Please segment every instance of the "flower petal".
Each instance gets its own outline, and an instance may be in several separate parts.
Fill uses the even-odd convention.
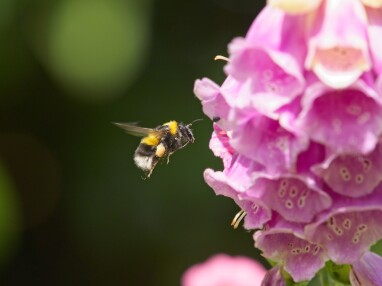
[[[229,45],[230,60],[225,69],[226,73],[233,76],[239,81],[244,82],[250,78],[252,82],[252,104],[257,107],[267,110],[271,112],[285,104],[289,103],[302,92],[305,82],[302,72],[304,57],[306,53],[303,29],[296,31],[296,26],[304,26],[305,18],[287,15],[280,10],[270,7],[266,7],[258,16],[249,30],[245,38],[236,38]]]
[[[347,153],[355,152],[364,154],[373,150],[377,143],[378,138],[382,133],[382,109],[380,99],[376,92],[365,84],[361,79],[346,90],[334,90],[329,88],[318,82],[314,83],[308,88],[303,97],[302,102],[303,109],[296,124],[300,128],[301,128],[315,141],[323,144],[339,153]]]
[[[323,249],[319,245],[311,243],[305,239],[301,234],[301,226],[297,224],[287,223],[281,220],[276,222],[273,226],[266,230],[262,231],[258,231],[254,234],[255,246],[263,251],[263,255],[267,258],[275,261],[283,265],[285,270],[290,274],[295,282],[310,280],[315,276],[316,272],[323,267],[327,258]]]
[[[258,15],[246,34],[245,39],[249,46],[259,46],[271,51],[278,51],[287,55],[291,55],[300,71],[295,74],[300,76],[304,64],[307,46],[306,45],[306,29],[310,21],[310,17],[305,15],[298,16],[296,15],[290,15],[279,9],[275,8],[268,4]],[[287,70],[288,66],[283,66]]]
[[[345,196],[358,197],[365,195],[370,194],[374,189],[382,180],[382,148],[381,144],[378,144],[374,151],[369,154],[365,155],[352,154],[334,155],[329,158],[323,163],[314,167],[313,169],[317,175],[320,175],[333,191]]]
[[[366,30],[367,23],[365,11],[359,0],[349,0],[345,1],[325,1],[326,4],[319,10],[313,22],[314,24],[308,44],[308,53],[305,64],[306,69],[313,70],[318,77],[326,84],[334,88],[343,88],[348,86],[355,82],[363,72],[371,69],[371,64],[368,52],[368,46]]]
[[[201,102],[203,107],[203,111],[211,120],[220,119],[219,125],[223,125],[223,127],[227,127],[226,121],[228,117],[229,107],[227,102],[221,92],[221,88],[214,82],[207,78],[203,78],[202,80],[196,80],[194,87],[194,91],[195,95],[199,98]],[[225,85],[230,85],[234,84],[233,81],[236,83],[234,79],[230,78],[226,78]]]
[[[325,209],[329,208],[332,203],[330,196],[318,188],[313,180],[302,177],[291,175],[274,177],[263,174],[258,174],[254,179],[254,183],[252,187],[241,196],[249,200],[253,197],[261,199],[268,207],[277,212],[285,219],[289,221],[306,223],[311,222],[314,216]]]
[[[206,169],[204,172],[204,178],[207,184],[214,190],[217,195],[223,195],[232,198],[241,209],[247,213],[244,222],[244,227],[247,229],[253,229],[262,227],[265,222],[269,221],[271,217],[271,210],[263,204],[261,200],[256,200],[254,199],[250,200],[240,199],[239,194],[246,191],[252,184],[251,174],[255,171],[261,170],[261,166],[242,156],[235,154],[230,167],[225,169],[224,172],[216,172],[210,169]]]
[[[311,241],[323,246],[331,260],[338,264],[351,264],[358,260],[369,248],[370,246],[382,238],[382,223],[380,219],[382,215],[382,186],[380,185],[374,193],[370,195],[355,199],[337,197],[333,194],[334,207],[329,211],[321,215],[316,222],[305,227],[305,236]]]
[[[311,173],[311,168],[312,166],[320,163],[325,159],[326,149],[324,145],[311,141],[308,148],[304,151],[300,153],[297,160],[296,169],[297,173],[301,174],[302,175],[306,175],[312,177],[314,173]]]
[[[382,9],[366,8],[369,23],[367,28],[369,40],[369,46],[373,62],[373,68],[378,74],[382,74],[382,52],[381,54],[382,46],[382,42],[380,36],[382,32]],[[382,5],[382,1],[377,1],[381,3]]]
[[[219,157],[223,160],[223,164],[225,168],[229,168],[231,164],[232,157],[234,153],[234,149],[230,146],[229,142],[229,138],[226,131],[222,130],[217,124],[214,124],[214,132],[213,132],[210,140],[209,147],[213,152],[215,156]]]
[[[315,10],[321,4],[322,0],[308,0],[310,1],[304,0],[268,0],[267,3],[272,6],[276,8],[282,9],[284,11],[291,14],[297,14],[306,13]]]
[[[374,8],[378,8],[382,7],[382,1],[380,0],[361,0],[362,3],[366,6],[368,6]]]
[[[366,252],[359,260],[353,263],[351,272],[350,273],[350,277],[351,285],[355,286],[370,285],[382,285],[382,275],[381,277],[382,269],[382,257],[374,253],[370,252]]]
[[[295,135],[280,126],[279,122],[255,112],[235,110],[232,114],[233,120],[236,125],[232,131],[231,146],[239,153],[243,154],[248,157],[265,166],[270,173],[273,174],[293,170],[295,166],[296,159],[299,153],[308,147],[308,142],[307,138]]]
[[[282,274],[282,270],[280,266],[276,266],[268,270],[262,282],[261,286],[286,286],[286,283],[284,278]]]
[[[251,104],[257,108],[266,111],[271,112],[290,102],[303,91],[304,81],[298,67],[293,59],[289,55],[282,53],[251,45],[240,39],[236,39],[230,45],[231,60],[225,69],[227,73],[231,75],[241,82],[245,82],[247,79],[251,79]]]
[[[255,260],[242,256],[236,256],[232,257],[225,254],[218,254],[213,256],[203,263],[197,264],[188,269],[184,274],[182,278],[182,286],[216,286],[220,285],[245,286],[260,286],[266,271],[262,265]]]

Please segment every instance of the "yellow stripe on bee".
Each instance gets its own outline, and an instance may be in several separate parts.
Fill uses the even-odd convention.
[[[169,126],[170,132],[172,135],[176,135],[178,128],[178,123],[175,121],[169,121],[169,122],[162,124],[165,125]]]
[[[159,144],[159,138],[155,137],[157,136],[150,135],[149,136],[142,138],[141,143],[151,146],[155,146]]]

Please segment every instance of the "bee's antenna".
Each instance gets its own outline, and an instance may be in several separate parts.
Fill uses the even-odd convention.
[[[194,123],[198,121],[202,121],[203,119],[204,118],[200,118],[195,120],[194,120],[190,123],[186,125],[189,126],[190,126]]]

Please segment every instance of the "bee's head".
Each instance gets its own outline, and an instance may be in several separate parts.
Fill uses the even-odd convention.
[[[194,143],[195,139],[191,128],[192,124],[198,121],[204,120],[202,119],[197,119],[186,125],[180,124],[179,129],[181,133],[184,138],[185,141],[189,142]]]
[[[185,125],[181,124],[179,127],[180,133],[181,133],[184,140],[189,142],[194,143],[195,139],[192,131],[190,127],[191,127],[192,124]]]

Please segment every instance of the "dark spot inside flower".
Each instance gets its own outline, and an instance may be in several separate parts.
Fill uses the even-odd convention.
[[[279,195],[281,198],[285,196],[286,191],[285,188],[280,188],[279,191]]]
[[[360,175],[357,175],[355,179],[356,183],[360,184],[361,183],[363,182],[364,178],[363,176],[359,174]]]
[[[342,224],[345,229],[350,229],[351,227],[351,220],[349,219],[345,219],[343,223],[344,224]]]
[[[342,177],[345,181],[349,181],[351,177],[347,168],[343,167],[341,168],[340,169],[340,173]]]
[[[367,225],[363,224],[361,225],[359,225],[357,229],[358,231],[363,232],[367,230]]]
[[[297,255],[301,253],[301,249],[299,248],[294,248],[296,249],[292,249],[291,253],[294,255]]]
[[[298,189],[294,186],[292,187],[291,187],[290,191],[290,195],[291,197],[295,197],[297,195],[298,191]]]
[[[301,197],[305,197],[304,198],[308,196],[309,195],[309,191],[310,190],[307,189],[303,190],[303,191],[301,195]]]
[[[288,181],[287,180],[283,180],[282,179],[281,184],[282,187],[286,187],[288,185]]]
[[[340,227],[336,226],[334,228],[335,233],[339,236],[341,236],[343,233],[343,231]]]
[[[369,159],[363,158],[362,164],[363,164],[364,171],[366,172],[370,170],[371,168],[372,163]]]
[[[285,203],[285,206],[289,209],[293,208],[293,202],[291,200],[287,200]]]
[[[304,206],[305,204],[305,199],[302,197],[300,197],[298,201],[298,205],[300,208]]]
[[[313,253],[313,255],[317,255],[318,254],[320,250],[320,246],[316,245],[318,246],[315,246]]]

